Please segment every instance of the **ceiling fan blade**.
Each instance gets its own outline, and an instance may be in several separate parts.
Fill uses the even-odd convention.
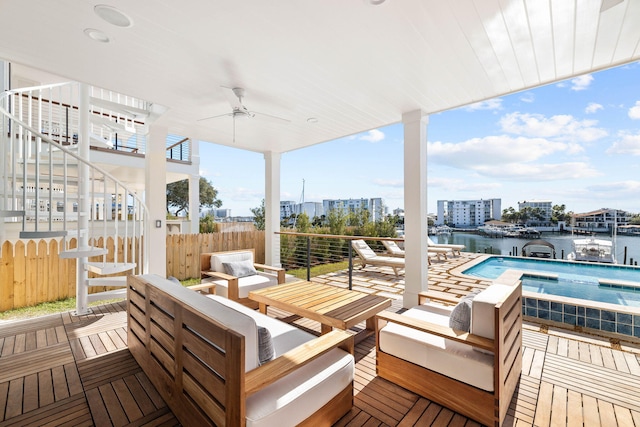
[[[196,121],[202,121],[206,120],[213,119],[226,116],[233,116],[233,113],[224,113],[226,114],[222,114],[199,119]]]
[[[291,120],[276,116],[265,113],[263,113],[252,111],[251,113],[258,117],[263,117],[276,120],[285,123],[291,123]]]

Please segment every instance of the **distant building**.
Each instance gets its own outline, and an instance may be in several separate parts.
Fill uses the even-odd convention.
[[[606,208],[603,208],[595,211],[585,213],[573,214],[572,217],[572,227],[577,230],[596,233],[600,232],[611,233],[613,229],[613,224],[617,224],[617,226],[623,226],[628,225],[631,219],[632,215],[626,211]]]
[[[545,225],[543,226],[551,225],[552,209],[552,201],[548,200],[530,200],[518,202],[518,210],[521,211],[525,208],[529,207],[538,209],[544,214],[544,218],[540,220],[538,219],[531,219],[526,221],[527,225],[531,225],[534,226],[538,225],[540,226]]]
[[[488,220],[501,218],[502,213],[501,208],[501,199],[481,199],[479,200],[438,200],[437,205],[437,214],[436,225],[443,225],[445,224],[457,227],[475,227],[482,226]]]
[[[387,213],[387,208],[384,206],[383,199],[379,198],[372,198],[368,199],[362,198],[360,199],[347,199],[327,200],[323,200],[323,208],[326,215],[332,210],[342,210],[346,215],[350,212],[354,212],[359,209],[367,209],[371,214],[371,221],[380,221]]]
[[[298,215],[305,213],[311,221],[315,217],[321,217],[324,213],[323,204],[319,202],[309,202],[297,203],[293,201],[280,201],[280,220],[287,218],[291,218],[292,215]]]

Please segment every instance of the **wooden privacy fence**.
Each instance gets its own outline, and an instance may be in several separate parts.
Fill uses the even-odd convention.
[[[75,259],[64,259],[60,257],[61,240],[51,239],[36,241],[32,240],[26,241],[19,240],[14,244],[9,241],[3,243],[0,258],[0,311],[29,306],[76,296],[77,268],[77,263]],[[106,243],[108,253],[104,256],[107,262],[115,261],[116,245],[113,237],[108,237]],[[118,237],[118,262],[124,262],[124,239]],[[134,262],[132,258],[133,240],[128,238],[128,256],[126,262]],[[89,293],[99,292],[110,289],[106,287],[90,287]],[[77,247],[77,240],[74,238],[69,240],[70,249]],[[99,238],[94,245],[103,247],[103,238]],[[139,241],[135,240],[135,254],[140,250]],[[101,257],[90,257],[88,261],[103,261]],[[97,276],[93,273],[89,272],[89,278]],[[139,267],[133,273],[140,272]]]
[[[172,276],[181,280],[200,277],[200,253],[255,248],[255,262],[264,263],[265,259],[265,231],[253,231],[245,231],[199,234],[176,234],[167,236],[166,253],[167,268],[166,273],[167,277]]]
[[[75,259],[63,259],[59,257],[61,240],[52,240],[4,242],[0,256],[0,311],[29,306],[45,302],[68,298],[76,296],[77,264]],[[207,234],[179,235],[167,236],[166,244],[167,262],[167,276],[174,276],[181,280],[200,277],[199,253],[251,248],[255,248],[256,262],[263,263],[265,258],[265,246],[264,231],[245,231]],[[112,237],[107,237],[107,250],[106,261],[114,261],[116,243]],[[118,238],[119,263],[124,261],[124,239]],[[105,287],[91,287],[89,293],[98,292],[110,289]],[[130,259],[134,242],[128,238],[128,253]],[[70,247],[75,248],[77,244],[76,239],[70,239]],[[140,243],[136,241],[135,254],[140,250]],[[103,257],[93,257],[89,261],[100,261]],[[102,247],[102,237],[96,243]],[[140,265],[134,273],[140,272]],[[96,277],[91,272],[88,277]]]

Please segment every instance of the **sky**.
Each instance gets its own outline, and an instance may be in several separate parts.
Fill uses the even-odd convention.
[[[578,213],[604,208],[617,208],[637,214],[640,210],[640,62],[631,64],[429,116],[427,128],[427,208],[429,213],[436,213],[437,200],[468,200],[501,198],[502,209],[517,207],[518,201],[537,199],[550,200],[555,204],[566,204],[566,210]],[[403,131],[401,123],[349,137],[281,154],[281,200],[301,201],[304,179],[304,201],[320,202],[325,199],[372,198],[381,197],[389,211],[403,207]],[[218,197],[233,216],[248,216],[264,197],[264,158],[261,154],[205,142],[200,143],[201,173],[218,191]]]

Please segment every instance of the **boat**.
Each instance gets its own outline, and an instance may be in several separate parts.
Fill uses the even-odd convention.
[[[445,225],[442,225],[435,227],[435,233],[432,234],[441,235],[446,235],[451,234],[452,229],[449,226]]]
[[[554,245],[544,240],[540,239],[536,239],[530,241],[524,245],[521,250],[522,256],[527,257],[556,259],[556,254]]]
[[[573,244],[573,251],[567,256],[567,260],[578,261],[609,263],[616,263],[613,247],[613,243],[611,240],[597,239],[593,237],[578,239],[574,239]]]

